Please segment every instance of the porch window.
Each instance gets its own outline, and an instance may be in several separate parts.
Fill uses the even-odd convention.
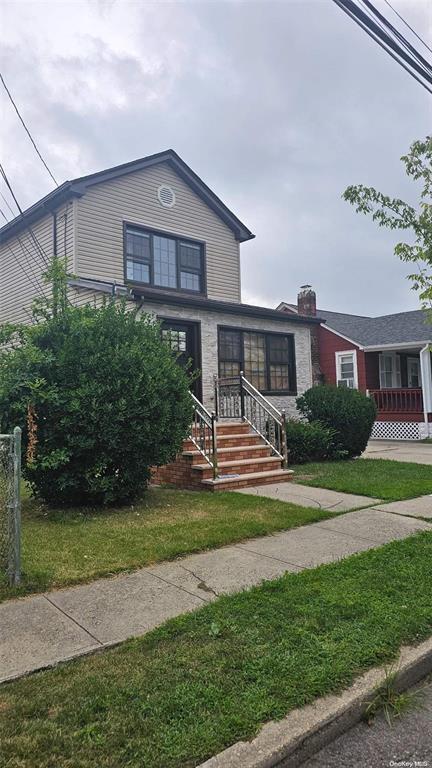
[[[135,282],[142,283],[159,288],[165,288],[196,293],[204,293],[204,261],[203,244],[178,238],[128,225],[125,228],[125,243],[126,279]]]
[[[407,382],[409,388],[421,388],[421,376],[420,359],[413,357],[408,357],[407,362]]]
[[[381,353],[379,359],[380,385],[380,389],[393,388],[401,388],[401,382],[400,355],[392,353]]]
[[[356,350],[343,352],[336,352],[337,387],[341,387],[352,388],[352,389],[357,388],[357,361]]]
[[[266,333],[223,328],[219,330],[219,375],[223,377],[238,376],[242,369],[246,378],[259,390],[267,393],[276,392],[295,393],[296,383],[294,337],[290,335]]]

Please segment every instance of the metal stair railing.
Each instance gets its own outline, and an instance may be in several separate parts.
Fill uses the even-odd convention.
[[[192,392],[190,393],[193,403],[193,417],[190,432],[188,436],[205,460],[213,468],[213,479],[217,479],[218,475],[217,442],[217,433],[216,428],[217,420],[215,412],[210,413]]]
[[[242,371],[239,376],[219,378],[215,380],[215,397],[217,418],[239,418],[247,422],[256,433],[271,447],[273,455],[280,456],[285,469],[288,465],[288,455],[286,433],[286,417],[285,410],[280,411],[245,378]]]

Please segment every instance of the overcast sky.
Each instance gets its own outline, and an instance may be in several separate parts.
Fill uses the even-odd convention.
[[[341,199],[342,191],[351,183],[363,183],[412,202],[416,200],[414,184],[406,179],[400,159],[414,139],[425,137],[432,127],[432,97],[362,31],[330,0],[305,0],[278,2],[243,2],[155,3],[100,0],[65,2],[13,2],[0,5],[0,33],[3,74],[58,182],[173,147],[256,235],[256,240],[242,244],[242,301],[270,306],[295,299],[300,284],[313,283],[321,308],[364,314],[381,314],[417,308],[418,302],[405,277],[410,270],[392,254],[396,236],[378,228]],[[39,161],[6,96],[1,92],[1,157],[23,207],[29,205],[52,189],[53,183]],[[430,44],[432,37],[432,3],[428,0],[392,0],[392,4]],[[392,11],[380,0],[375,3],[388,16]]]

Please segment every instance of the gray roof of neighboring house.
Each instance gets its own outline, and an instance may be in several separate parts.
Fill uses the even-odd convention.
[[[65,182],[38,201],[20,215],[0,228],[0,243],[6,241],[11,237],[27,227],[47,213],[54,210],[65,201],[74,197],[81,197],[85,192],[88,186],[105,182],[126,174],[140,170],[165,161],[225,223],[233,231],[236,238],[241,242],[256,237],[216,195],[195,172],[191,169],[172,148],[164,151],[95,173]]]
[[[363,347],[397,344],[403,344],[432,341],[432,315],[424,310],[417,310],[375,317],[352,315],[318,309],[317,314],[324,322],[331,329],[353,341]],[[286,304],[291,310],[298,311],[295,304]]]
[[[319,310],[318,315],[324,319],[329,327],[363,346],[370,346],[427,341],[432,340],[432,325],[425,310],[417,310],[370,318],[371,317],[357,316]]]

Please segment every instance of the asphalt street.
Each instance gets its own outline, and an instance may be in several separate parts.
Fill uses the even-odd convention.
[[[360,723],[304,763],[302,768],[432,768],[432,683],[430,679],[415,690],[418,692],[410,706],[399,718],[395,719],[391,728],[382,715],[377,716],[371,725]]]

